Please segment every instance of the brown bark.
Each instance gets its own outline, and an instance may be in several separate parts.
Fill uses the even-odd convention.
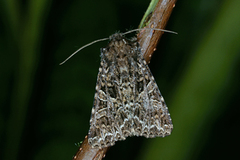
[[[85,138],[78,150],[76,154],[73,158],[73,160],[100,160],[105,157],[105,155],[107,151],[110,147],[101,149],[97,149],[91,148],[91,146],[89,145],[87,136],[85,136]]]
[[[144,27],[149,28],[151,28],[164,29],[171,14],[173,9],[175,6],[176,0],[159,0],[159,1],[156,6],[154,12],[152,12],[151,17],[147,17],[148,21],[146,21],[147,25]],[[161,37],[164,32],[163,31],[159,31],[147,29],[140,32],[137,37],[138,39],[138,41],[142,49],[142,53],[147,63],[149,63],[153,53],[156,49],[156,47]]]

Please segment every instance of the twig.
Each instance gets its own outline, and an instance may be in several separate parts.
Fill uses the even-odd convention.
[[[158,3],[157,3],[154,11],[148,11],[145,13],[149,15],[146,16],[145,14],[143,19],[140,25],[140,28],[146,27],[147,28],[155,28],[164,29],[171,14],[177,0],[159,0]],[[142,54],[145,59],[147,63],[149,63],[152,56],[152,55],[156,49],[156,47],[161,37],[164,32],[160,31],[152,30],[143,30],[143,31],[139,33],[137,37],[138,39],[138,41],[142,49]]]
[[[105,155],[107,151],[110,147],[105,148],[101,149],[97,149],[91,148],[91,146],[89,145],[87,136],[85,136],[85,138],[78,150],[76,154],[73,158],[73,160],[100,160],[105,157]]]
[[[164,29],[171,14],[176,2],[176,0],[158,0],[160,1],[153,0],[149,6],[149,7],[143,18],[139,27],[140,28],[146,27],[149,28],[155,28]],[[156,46],[161,37],[163,33],[162,31],[156,31],[147,29],[140,32],[137,37],[139,42],[142,49],[142,53],[147,63],[149,63],[152,55],[155,50],[156,50]],[[94,149],[88,144],[88,140],[86,135],[85,138],[83,142],[79,148],[76,154],[73,158],[73,160],[100,160],[105,157],[106,152],[107,152],[110,147],[105,148],[101,149]]]

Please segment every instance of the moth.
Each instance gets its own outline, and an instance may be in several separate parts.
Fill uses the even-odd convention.
[[[106,47],[101,49],[101,59],[99,71],[97,78],[96,89],[94,97],[94,102],[91,114],[90,127],[88,134],[88,143],[94,148],[102,148],[112,146],[114,145],[116,141],[124,140],[130,136],[143,136],[147,138],[162,137],[170,135],[173,128],[172,121],[166,104],[162,95],[146,62],[142,56],[140,47],[135,38],[129,39],[125,38],[125,34],[119,33],[115,33],[108,39],[110,40]]]

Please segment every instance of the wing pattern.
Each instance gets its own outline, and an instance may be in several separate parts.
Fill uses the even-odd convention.
[[[117,142],[115,141],[124,140],[129,136],[145,136],[146,138],[163,137],[171,134],[173,127],[170,115],[168,109],[149,68],[142,57],[139,45],[135,40],[129,40],[124,38],[119,32],[110,37],[110,42],[106,47],[101,49],[101,62],[97,79],[96,90],[90,123],[90,127],[88,135],[88,143],[94,148],[102,148],[112,146]]]

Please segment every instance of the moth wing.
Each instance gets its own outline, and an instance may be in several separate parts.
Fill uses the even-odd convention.
[[[141,53],[140,48],[136,45],[131,46],[127,44],[122,48],[117,48],[120,44],[115,38],[112,43],[116,43],[118,45],[108,45],[110,48],[108,53],[103,50],[102,55],[101,64],[98,75],[96,87],[96,92],[94,98],[94,104],[92,110],[92,115],[90,121],[90,127],[88,137],[89,144],[94,148],[102,148],[112,146],[117,142],[115,141],[124,140],[129,136],[144,136],[148,138],[169,136],[173,128],[171,118],[164,100],[152,75],[144,59],[140,57]],[[126,58],[123,62],[123,54],[127,54]],[[117,55],[122,58],[117,60]]]
[[[138,78],[136,84],[137,84],[136,91],[137,92],[139,92],[138,97],[136,97],[136,101],[139,103],[136,105],[136,109],[134,117],[135,125],[136,123],[135,131],[140,133],[140,136],[145,136],[146,138],[163,137],[170,135],[173,128],[172,121],[169,113],[168,108],[153,77],[151,72],[144,59],[140,58],[138,61],[138,65],[140,69],[137,74]]]
[[[115,141],[122,140],[126,139],[122,135],[121,131],[119,129],[119,123],[116,123],[116,114],[119,104],[117,103],[121,100],[117,99],[117,93],[118,95],[116,85],[114,81],[115,76],[112,74],[116,68],[114,65],[107,65],[107,64],[103,58],[101,62],[101,68],[100,66],[99,70],[96,87],[96,92],[94,98],[94,102],[92,110],[92,113],[90,121],[90,127],[88,135],[88,141],[91,146],[95,148],[102,148],[112,146],[115,144]],[[108,71],[111,70],[111,72]]]

